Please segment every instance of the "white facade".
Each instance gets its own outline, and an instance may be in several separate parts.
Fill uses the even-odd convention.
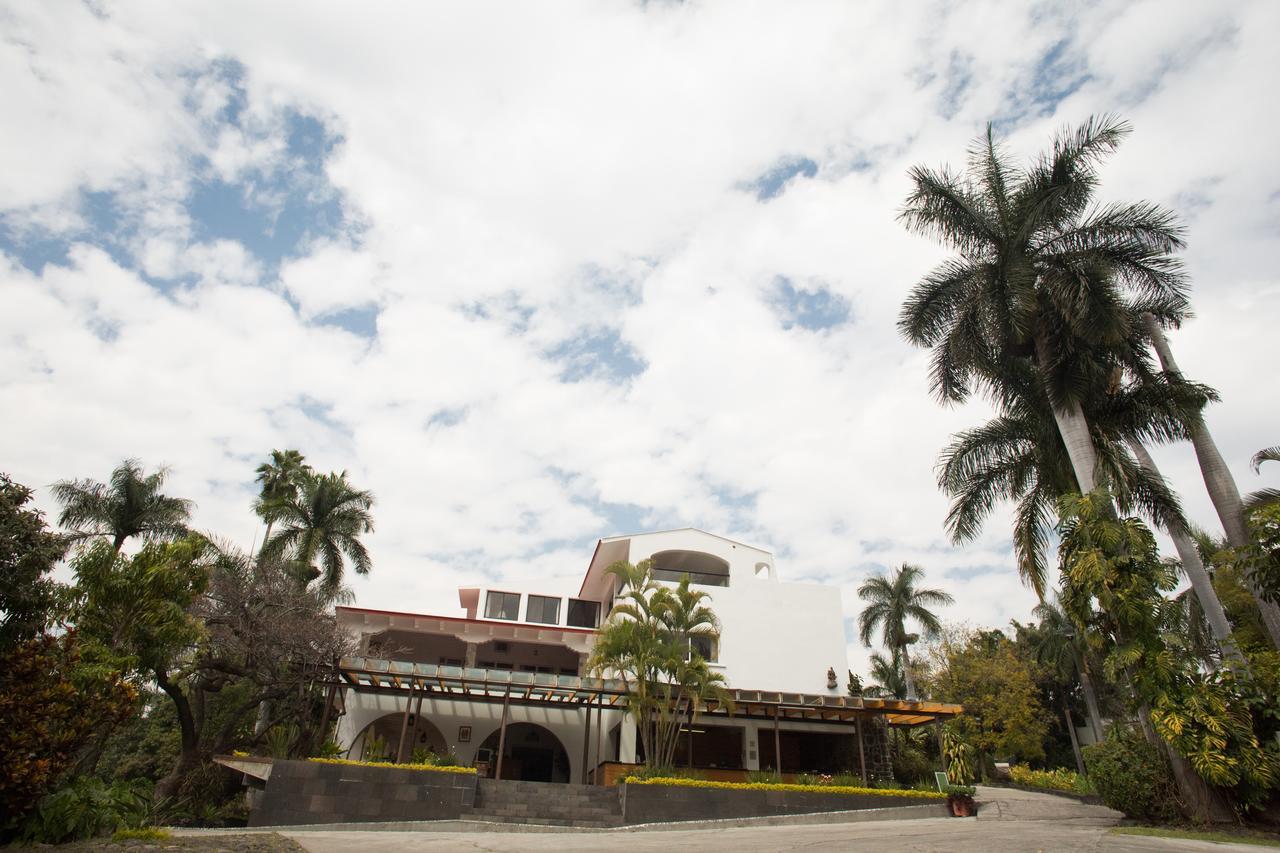
[[[730,688],[836,697],[843,695],[847,668],[843,611],[838,587],[780,581],[770,552],[698,530],[684,529],[600,539],[576,595],[541,594],[536,587],[467,587],[459,590],[460,610],[455,614],[417,614],[339,607],[339,619],[358,637],[362,656],[465,668],[472,672],[500,670],[556,676],[581,676],[600,621],[606,619],[616,592],[616,579],[605,570],[620,559],[635,563],[649,559],[662,583],[688,574],[694,586],[706,592],[721,626],[710,665],[724,675]],[[551,773],[553,781],[582,782],[583,769],[605,761],[635,761],[635,726],[618,710],[603,710],[598,726],[594,710],[589,734],[583,709],[511,703],[507,725],[534,724],[513,730],[504,755],[513,764],[543,762],[539,731],[549,731],[560,744]],[[473,764],[500,725],[502,703],[428,697],[422,700],[420,722],[415,707],[406,753],[417,747],[451,752],[460,764]],[[347,689],[338,732],[339,744],[358,759],[369,732],[376,732],[395,749],[406,714],[403,695]],[[730,719],[719,728],[733,728],[741,745],[725,747],[723,737],[712,766],[758,769],[764,751],[773,754],[774,738],[758,721]],[[817,722],[799,726],[808,732],[849,731]]]

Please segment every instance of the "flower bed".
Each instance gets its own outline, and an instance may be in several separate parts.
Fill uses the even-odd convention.
[[[757,782],[746,782],[742,783],[711,781],[683,778],[663,777],[643,779],[631,775],[622,781],[629,785],[653,785],[678,787],[752,791],[777,791],[830,794],[866,795],[934,800],[944,800],[946,795],[934,791],[882,789],[835,785],[805,785],[785,783]]]
[[[1030,787],[1085,795],[1093,793],[1093,789],[1086,778],[1066,768],[1060,768],[1053,770],[1035,770],[1023,765],[1012,765],[1010,769],[1010,780],[1016,784]]]
[[[476,775],[476,769],[472,767],[438,765],[434,764],[423,764],[358,761],[346,759],[316,757],[307,760],[316,763],[359,766],[364,767],[376,767],[405,770],[426,771]]]

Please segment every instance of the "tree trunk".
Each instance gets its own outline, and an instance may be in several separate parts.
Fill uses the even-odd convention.
[[[1096,487],[1097,454],[1093,445],[1088,423],[1078,402],[1073,401],[1060,408],[1051,404],[1053,415],[1073,468],[1078,486],[1082,494],[1092,492]],[[1044,383],[1048,373],[1048,359],[1045,342],[1037,337],[1036,347],[1037,358]]]
[[[1082,692],[1084,696],[1091,726],[1094,736],[1095,742],[1103,742],[1104,732],[1096,694],[1088,668],[1087,662],[1082,659],[1080,669]]]
[[[1202,418],[1198,418],[1196,422],[1189,425],[1193,446],[1208,493],[1223,526],[1229,544],[1234,548],[1247,546],[1253,542],[1245,518],[1240,492],[1232,474]],[[1155,317],[1148,313],[1142,318],[1164,371],[1178,378],[1182,376],[1163,331]],[[1273,645],[1280,650],[1280,607],[1263,599],[1259,588],[1246,576],[1245,580],[1259,608],[1265,628]]]
[[[1061,698],[1062,708],[1077,768],[1077,772],[1082,777],[1086,775],[1086,771],[1073,719],[1064,693]]]
[[[1184,526],[1176,520],[1170,522],[1166,528],[1174,544],[1177,553],[1207,620],[1224,660],[1231,669],[1239,674],[1248,673],[1248,665],[1233,637],[1230,624],[1202,561],[1198,550]],[[1142,468],[1157,481],[1163,484],[1164,480],[1154,461],[1142,443],[1130,437],[1127,442]]]
[[[184,777],[199,765],[199,737],[189,699],[182,691],[180,686],[169,681],[166,672],[156,672],[156,683],[173,701],[180,726],[180,750],[178,758],[172,771],[157,783],[155,791],[155,801],[160,803],[175,796]]]
[[[917,694],[914,679],[911,673],[908,645],[904,643],[901,648],[904,685],[906,694],[905,699],[913,701],[917,699]]]

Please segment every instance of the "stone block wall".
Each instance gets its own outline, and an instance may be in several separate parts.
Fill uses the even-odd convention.
[[[674,821],[710,820],[886,808],[936,806],[937,816],[946,816],[946,804],[940,800],[871,794],[863,795],[834,794],[791,791],[739,790],[653,785],[622,784],[623,815],[627,824],[638,824]]]
[[[469,774],[297,761],[277,760],[274,764],[258,807],[250,815],[249,826],[266,826],[334,823],[456,819],[475,802],[476,776]]]

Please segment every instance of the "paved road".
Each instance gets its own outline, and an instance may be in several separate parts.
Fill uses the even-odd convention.
[[[944,851],[951,853],[1003,853],[1009,851],[1101,851],[1108,853],[1144,853],[1148,851],[1256,851],[1260,848],[1108,834],[1121,815],[1108,809],[1050,795],[980,787],[978,798],[982,807],[977,819],[934,819],[793,826],[764,826],[683,830],[572,833],[281,831],[313,853],[379,853],[383,851],[494,851],[554,851],[560,853],[617,849],[661,853],[682,849],[738,851],[745,853],[783,851],[864,850],[882,853]]]

